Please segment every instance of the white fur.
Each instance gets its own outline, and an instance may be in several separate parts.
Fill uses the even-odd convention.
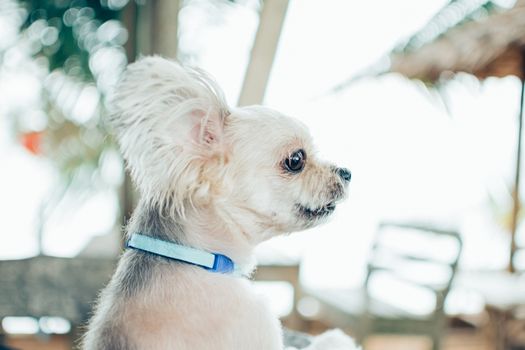
[[[331,208],[346,194],[346,183],[338,174],[335,167],[318,160],[307,128],[299,122],[266,107],[256,106],[232,109],[225,103],[222,92],[211,78],[200,70],[185,68],[174,62],[157,57],[147,57],[129,66],[113,97],[111,122],[133,178],[141,194],[141,202],[128,229],[128,234],[147,229],[152,207],[159,211],[159,217],[153,215],[166,232],[151,232],[186,245],[227,255],[249,273],[253,268],[253,249],[258,243],[276,235],[301,230],[323,222],[328,215],[320,215],[321,208]],[[126,251],[113,278],[103,293],[82,346],[87,350],[110,348],[155,349],[225,349],[283,350],[280,322],[254,293],[247,279],[211,273],[194,266],[145,257],[134,251]],[[329,332],[315,340],[309,349],[355,349],[353,341],[341,332]],[[307,155],[304,170],[293,174],[284,167],[285,160],[298,149],[304,150]],[[147,270],[136,265],[138,260],[149,264]]]

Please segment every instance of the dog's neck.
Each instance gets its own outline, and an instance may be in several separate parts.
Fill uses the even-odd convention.
[[[221,220],[214,210],[202,210],[198,212],[192,210],[185,213],[184,218],[164,212],[154,205],[141,201],[135,210],[133,217],[128,226],[128,234],[139,233],[164,240],[214,253],[219,253],[227,256],[240,266],[244,273],[250,273],[254,266],[253,246],[240,226]]]

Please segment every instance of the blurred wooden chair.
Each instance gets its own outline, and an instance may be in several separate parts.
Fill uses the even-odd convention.
[[[525,342],[525,274],[513,273],[503,270],[480,270],[476,271],[464,271],[459,273],[454,283],[455,288],[477,294],[482,298],[485,304],[485,310],[488,322],[482,324],[482,328],[490,345],[495,350],[515,349],[524,348]]]
[[[266,244],[266,250],[259,249],[256,253],[258,264],[256,269],[253,274],[252,279],[257,282],[285,282],[293,289],[293,295],[291,301],[291,308],[289,314],[281,318],[285,326],[297,331],[302,330],[304,325],[302,317],[298,311],[297,307],[301,296],[301,292],[299,280],[300,262],[300,256],[279,250],[275,246]]]
[[[85,325],[91,313],[91,309],[100,290],[109,280],[116,265],[116,259],[106,258],[65,258],[40,255],[26,259],[16,260],[0,260],[0,322],[4,317],[13,316],[33,317],[37,319],[42,317],[53,316],[62,317],[71,323],[71,336],[77,338],[80,326]]]
[[[368,262],[365,282],[361,288],[350,290],[303,290],[304,294],[314,298],[319,302],[320,308],[317,318],[333,326],[351,329],[359,342],[363,342],[370,334],[379,333],[423,335],[431,338],[434,350],[439,349],[446,321],[444,303],[455,275],[459,258],[462,248],[462,242],[458,233],[419,225],[392,223],[384,223],[379,226]]]

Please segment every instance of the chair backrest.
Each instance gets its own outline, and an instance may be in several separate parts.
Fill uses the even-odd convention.
[[[512,260],[514,270],[518,273],[525,274],[525,246],[521,245],[521,246],[518,244],[514,253],[513,258],[513,262]]]
[[[390,223],[382,223],[379,227],[373,245],[367,268],[367,273],[365,283],[368,295],[415,315],[443,314],[444,302],[454,278],[462,248],[462,240],[457,232],[445,230],[418,224]]]
[[[79,325],[85,323],[91,311],[98,293],[109,280],[116,266],[116,259],[74,258],[65,258],[46,256],[38,256],[20,260],[0,260],[0,322],[3,317],[12,316],[28,316],[38,318],[45,316],[58,316],[66,319],[74,325]]]

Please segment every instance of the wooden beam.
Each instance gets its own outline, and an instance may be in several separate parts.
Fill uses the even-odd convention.
[[[167,58],[176,59],[178,48],[178,16],[180,8],[180,0],[150,0],[143,5],[139,6],[137,29],[138,53],[145,55],[157,54]]]
[[[521,159],[522,137],[524,105],[525,91],[525,79],[521,78],[521,83],[520,106],[518,118],[518,133],[517,137],[518,141],[516,159],[516,166],[514,187],[512,195],[513,199],[513,206],[511,226],[511,232],[510,253],[508,267],[509,272],[513,273],[515,270],[514,257],[517,250],[516,233],[519,223],[519,217],[521,205],[520,197],[520,193]],[[523,55],[523,70],[525,73],[525,52]]]
[[[152,24],[151,37],[152,49],[154,54],[158,54],[164,57],[174,59],[177,57],[178,39],[178,15],[180,7],[180,0],[153,0],[151,1],[153,8],[151,26]]]
[[[261,104],[263,101],[279,40],[288,6],[289,0],[264,0],[259,25],[252,50],[250,60],[247,68],[243,85],[238,102],[239,106],[255,104]]]

